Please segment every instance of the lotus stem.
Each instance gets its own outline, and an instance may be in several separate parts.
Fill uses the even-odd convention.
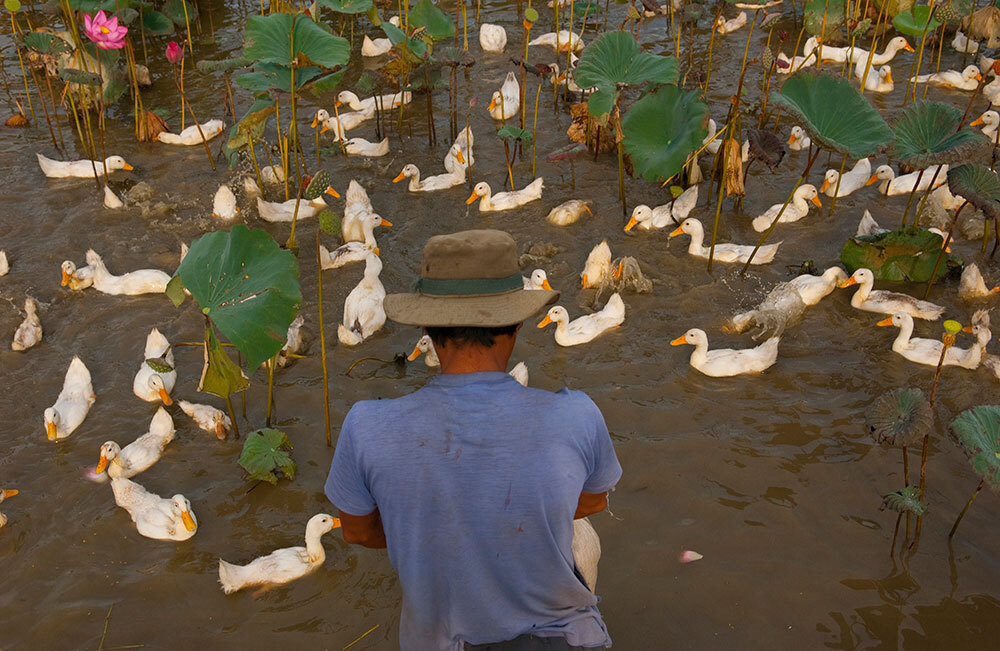
[[[337,126],[338,133],[336,134],[338,143],[343,154],[346,155],[346,148],[344,144],[344,136],[346,135],[346,131],[341,127],[339,116],[339,108],[336,102],[334,104],[335,117],[337,121],[338,128]],[[402,107],[404,103],[400,102],[400,127],[401,125]]]
[[[467,19],[467,10],[465,0],[461,0],[461,12],[463,28],[463,50],[468,51]]]
[[[829,0],[825,0],[824,12],[822,21],[820,38],[818,40],[818,50],[816,54],[816,66],[819,67],[822,62],[822,52],[823,42],[825,39],[825,30],[827,19],[829,4]],[[793,62],[794,60],[794,52],[793,54]]]
[[[20,47],[17,41],[17,35],[19,31],[15,19],[14,12],[11,12],[12,34],[12,39],[14,43],[18,58],[26,95],[27,101],[33,122],[37,121],[36,120],[27,80]]]
[[[774,69],[776,65],[776,59],[772,58],[772,62],[765,75],[762,90],[761,104],[758,121],[758,129],[762,129],[764,124],[769,96],[769,91]],[[770,52],[770,44],[773,32],[773,28],[769,30],[766,46]]]
[[[867,59],[864,72],[862,76],[859,92],[863,95],[866,87],[866,81],[871,69],[872,60],[877,46],[879,30],[882,24],[883,18],[887,18],[886,9],[887,3],[883,2],[880,7]]]
[[[727,117],[727,124],[733,119],[734,113],[738,113],[738,108],[741,101],[742,91],[746,70],[746,62],[750,43],[752,36],[760,10],[756,10],[748,32],[748,36],[745,44],[745,48],[741,66],[739,80],[735,94],[734,99],[729,108],[729,114]]]
[[[526,113],[525,98],[526,76],[525,64],[528,54],[528,46],[531,23],[525,19],[523,20],[524,34],[524,52],[520,64],[520,68],[521,78],[519,87],[520,99],[520,126],[523,130],[525,123],[525,111]],[[557,53],[558,51],[558,27],[556,32],[557,44]],[[501,90],[501,106],[502,106],[503,94]],[[503,114],[504,110],[502,107],[502,112]]]
[[[534,110],[534,114],[532,134],[532,158],[531,175],[534,179],[535,171],[537,135],[537,129],[538,107],[542,85],[540,80],[536,93],[536,98]]]
[[[248,130],[247,134],[248,138],[248,146],[256,177],[259,188],[263,188],[263,183],[257,159],[255,152],[255,148],[253,140],[252,133]]]
[[[187,4],[186,0],[181,0],[181,2],[185,19],[186,29],[186,33],[188,45],[193,57],[193,46],[191,37],[190,22],[187,8]],[[294,19],[293,21],[293,29],[294,27]]]
[[[226,394],[225,399],[226,405],[233,427],[234,436],[236,440],[240,440],[240,435],[236,415],[233,408],[231,400],[230,395]]]
[[[972,494],[959,514],[955,522],[948,535],[949,540],[954,536],[960,523],[976,498],[981,491],[985,484],[985,478],[981,480]]]
[[[939,37],[938,50],[936,66],[936,73],[940,72],[941,59],[943,44],[945,38],[944,31],[947,24],[943,21],[940,28]],[[930,85],[931,84],[925,84],[922,98],[926,99]],[[965,54],[963,51],[963,58]],[[964,67],[964,61],[963,63],[963,69]]]
[[[926,36],[932,18],[935,5],[935,0],[930,0],[928,4],[928,18],[922,31],[920,43],[917,56],[912,67],[910,76],[904,96],[902,106],[906,106],[909,100],[911,85],[913,90],[913,99],[916,100],[916,83],[915,79],[919,72],[924,51]]]
[[[322,266],[320,256],[320,232],[317,228],[315,242],[318,288],[318,325],[320,333],[320,339],[323,381],[323,392],[326,433],[326,447],[332,447],[331,438],[331,426],[329,404],[329,394],[327,360],[326,352],[323,307]]]
[[[292,138],[293,156],[297,156],[298,142],[296,92],[296,74],[297,66],[293,63],[291,70],[291,79],[290,98],[291,104],[291,123],[289,127]],[[297,174],[296,191],[296,202],[294,207],[290,233],[285,246],[290,250],[297,250],[297,243],[295,237],[295,232],[298,213],[301,201],[301,176]],[[290,39],[292,49],[294,53],[294,32],[295,18],[293,17]],[[290,172],[287,164],[283,170],[287,189]],[[286,160],[287,158],[288,141],[286,136]],[[342,129],[338,119],[338,130]],[[270,410],[270,399],[268,405],[268,414]],[[296,159],[296,169],[298,172],[298,164]],[[270,378],[269,380],[269,393],[270,391]]]
[[[847,156],[845,153],[843,156],[838,178],[835,187],[835,191],[831,201],[830,209],[828,214],[832,216],[836,203],[837,197],[846,164]]]
[[[182,58],[180,66],[180,80],[178,83],[176,65],[174,69],[175,75],[175,82],[181,95],[182,113],[182,130],[183,126],[184,107],[186,106],[190,114],[200,136],[213,171],[215,170],[214,159],[212,155],[208,144],[199,122],[190,103],[186,99],[183,84],[183,72],[184,62]]]
[[[712,65],[714,45],[714,40],[716,32],[716,21],[714,18],[710,32],[710,36],[707,67],[706,78],[703,87],[703,91],[707,96],[712,69]],[[721,16],[721,5],[716,13],[716,20],[720,14]],[[672,1],[668,3],[672,10]]]
[[[901,511],[897,516],[891,545],[890,550],[890,555],[891,559],[894,556],[895,548],[899,527],[903,514]]]
[[[946,254],[946,249],[948,248],[952,238],[953,232],[958,221],[958,217],[962,210],[969,203],[965,200],[956,211],[953,217],[946,237],[944,243],[937,256],[934,267],[924,294],[924,299],[926,300],[934,283],[935,277],[941,263],[942,259]],[[933,405],[933,391],[930,398]]]
[[[714,254],[717,238],[721,209],[724,197],[725,185],[723,177],[724,171],[726,167],[728,148],[724,145],[720,148],[722,153],[721,162],[719,169],[719,194],[715,214],[707,270],[711,275],[714,258]],[[730,126],[727,123],[726,127]]]
[[[956,133],[961,130],[966,123],[973,104],[980,94],[986,82],[980,82],[971,97],[962,118],[957,127]]]
[[[914,186],[909,194],[908,200],[903,214],[900,228],[905,228],[909,211],[915,194],[920,184],[925,169],[920,169]]]
[[[32,71],[32,79],[35,85],[44,114],[50,133],[53,145],[57,150],[59,146],[56,140],[55,133],[49,113],[48,108],[41,94],[41,91],[34,68]]]
[[[989,239],[990,223],[989,219],[984,217],[983,231],[983,236],[981,246],[981,254],[985,253],[987,245]]]
[[[180,77],[178,86],[181,97],[181,130],[185,129],[185,112],[184,83],[184,58],[182,57],[180,64]],[[178,84],[177,73],[176,66],[174,70],[175,76],[175,85]]]
[[[924,191],[920,202],[916,210],[914,217],[913,225],[918,225],[921,216],[925,207],[927,199],[930,193],[935,187],[937,177],[940,172],[943,164],[936,167],[930,183]]]
[[[265,421],[267,427],[271,427],[271,418],[273,402],[274,367],[276,362],[276,356],[266,360],[267,390],[266,417]]]
[[[510,150],[508,141],[504,138],[504,144],[505,160],[507,168],[508,174],[508,178],[512,191],[514,188],[514,183],[512,177],[512,173],[510,155]]]

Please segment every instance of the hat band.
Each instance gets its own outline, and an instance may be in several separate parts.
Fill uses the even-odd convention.
[[[426,295],[478,295],[501,294],[517,289],[523,289],[523,278],[519,272],[503,278],[459,279],[440,279],[421,277],[414,283],[414,290]]]

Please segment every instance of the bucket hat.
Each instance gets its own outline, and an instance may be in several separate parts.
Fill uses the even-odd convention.
[[[560,292],[552,290],[525,290],[516,252],[516,241],[504,231],[483,229],[430,237],[423,250],[420,274],[412,292],[387,295],[383,304],[387,317],[398,323],[428,327],[500,327],[520,323],[558,299]]]

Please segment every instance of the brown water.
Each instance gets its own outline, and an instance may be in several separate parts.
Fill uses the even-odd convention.
[[[607,512],[591,518],[602,538],[601,608],[618,649],[992,648],[1000,631],[1000,573],[994,494],[981,495],[949,548],[946,532],[978,479],[939,425],[928,461],[928,512],[918,548],[890,558],[895,514],[879,511],[880,495],[903,486],[899,452],[874,447],[860,424],[872,397],[906,383],[929,390],[933,369],[908,363],[889,349],[896,330],[873,327],[877,317],[851,309],[848,291],[837,291],[783,337],[778,364],[761,376],[712,380],[687,366],[688,349],[667,344],[691,326],[706,328],[713,347],[746,346],[752,341],[721,332],[726,317],[753,304],[786,275],[785,265],[812,258],[820,269],[834,263],[866,206],[883,225],[896,224],[906,199],[863,191],[778,232],[785,243],[775,262],[739,280],[735,268],[719,264],[713,276],[685,252],[687,237],[668,241],[666,232],[624,234],[613,155],[552,164],[541,155],[564,145],[569,112],[553,108],[548,85],[540,104],[538,174],[546,177],[544,199],[519,210],[486,216],[465,207],[468,187],[418,196],[389,181],[407,161],[438,174],[447,148],[447,95],[435,95],[439,145],[428,148],[423,96],[406,109],[402,132],[390,131],[391,155],[377,160],[324,155],[340,191],[355,177],[367,188],[376,209],[396,226],[379,234],[387,291],[405,291],[416,273],[421,245],[432,234],[479,226],[507,229],[522,242],[549,241],[561,249],[546,270],[573,316],[593,295],[578,288],[578,275],[590,247],[606,237],[615,255],[635,255],[656,284],[651,295],[625,295],[628,317],[622,328],[582,347],[560,348],[548,332],[525,327],[513,357],[528,364],[533,387],[583,389],[602,407],[625,472]],[[118,297],[59,288],[59,263],[98,249],[114,273],[149,266],[173,270],[180,244],[220,225],[209,217],[213,193],[233,172],[209,170],[203,149],[134,143],[126,100],[109,112],[108,152],[124,155],[137,170],[112,176],[114,190],[142,179],[173,209],[161,217],[144,217],[136,210],[106,211],[92,180],[45,180],[35,162],[34,151],[62,158],[83,157],[61,115],[68,152],[55,152],[45,127],[0,131],[4,188],[0,214],[0,244],[11,258],[12,272],[0,281],[0,330],[7,338],[19,322],[25,291],[39,299],[46,340],[25,354],[0,350],[5,452],[0,458],[0,485],[22,491],[1,506],[11,521],[0,534],[0,647],[11,650],[96,648],[107,624],[104,649],[133,645],[162,650],[207,642],[213,648],[260,648],[277,642],[292,648],[341,648],[375,626],[353,649],[395,648],[400,590],[385,553],[347,546],[336,533],[326,537],[327,563],[317,574],[259,596],[224,596],[217,583],[217,557],[242,562],[281,546],[300,544],[307,517],[332,508],[321,491],[333,450],[325,447],[318,338],[305,358],[277,375],[277,425],[293,440],[300,473],[292,482],[252,487],[236,464],[240,441],[219,442],[174,409],[178,434],[161,461],[138,480],[158,494],[185,493],[199,518],[199,534],[183,544],[141,538],[107,487],[84,479],[104,440],[130,441],[145,430],[155,408],[134,398],[130,389],[148,330],[156,325],[172,342],[197,341],[202,325],[191,302],[176,310],[164,297]],[[429,373],[420,361],[399,372],[367,361],[346,378],[345,369],[360,356],[389,357],[412,348],[418,329],[391,324],[356,349],[328,348],[334,432],[355,400],[406,394],[423,385]],[[503,185],[503,152],[484,107],[507,70],[519,29],[514,9],[488,1],[482,16],[509,28],[508,55],[483,55],[470,14],[470,47],[478,62],[459,84],[460,104],[475,96],[476,165],[469,179]],[[41,412],[54,401],[71,355],[79,353],[93,373],[97,402],[79,431],[59,445],[46,442]],[[992,400],[997,386],[989,371],[948,368],[938,394],[942,424],[959,410]],[[724,118],[747,32],[718,37],[710,98],[715,119]],[[792,153],[773,177],[755,165],[745,205],[750,216],[783,199],[807,157]],[[197,57],[216,58],[239,48],[242,17],[258,6],[213,4],[217,45],[196,46]],[[315,221],[301,222],[299,255],[307,326],[316,335]],[[221,80],[189,71],[186,85],[200,119],[221,117]],[[326,324],[339,322],[344,297],[362,276],[358,265],[325,274]],[[145,102],[177,112],[177,97],[157,39],[150,39],[154,84]],[[195,391],[202,356],[196,348],[177,348],[177,398],[213,402]],[[543,221],[549,208],[569,198],[593,199],[595,215],[565,229]],[[244,433],[264,423],[265,381],[258,371],[239,425]],[[725,202],[722,241],[753,242],[749,219],[732,213]],[[951,282],[939,284],[930,297],[966,323],[969,313]],[[650,183],[628,181],[629,206],[662,203],[665,195]],[[641,38],[650,51],[668,53],[663,17],[643,24]],[[887,118],[897,115],[905,80],[893,94],[872,99]],[[245,201],[243,219],[285,241],[289,226],[263,224]],[[932,89],[930,96],[965,107],[968,94]],[[4,65],[13,86],[19,77],[6,36]],[[521,160],[514,169],[518,187],[530,181],[530,166]],[[687,548],[705,555],[698,563],[680,564],[676,556]],[[695,61],[706,60],[707,31],[698,31]],[[896,58],[896,79],[904,81],[913,55]],[[759,96],[760,68],[747,75],[749,97]],[[956,254],[978,259],[974,243],[958,242]],[[938,336],[939,326],[920,323],[917,336]],[[704,191],[694,216],[710,221]],[[962,56],[946,51],[942,67],[957,67]],[[986,277],[997,278],[996,264],[979,259]],[[823,154],[811,177],[818,184],[827,165]],[[551,50],[532,50],[530,61],[551,60]],[[609,25],[620,23],[625,9],[613,4]],[[307,100],[303,116],[333,99]],[[756,32],[749,51],[758,52],[767,35]],[[374,138],[370,121],[350,134]],[[251,102],[238,90],[238,114]]]

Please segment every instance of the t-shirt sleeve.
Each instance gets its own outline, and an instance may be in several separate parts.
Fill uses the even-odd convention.
[[[621,477],[622,469],[616,455],[604,418],[596,404],[588,396],[586,399],[590,406],[589,416],[591,420],[589,448],[590,457],[589,462],[590,473],[582,488],[584,492],[595,494],[606,492],[615,486]]]
[[[352,408],[346,417],[341,429],[330,470],[325,486],[325,493],[330,501],[340,510],[352,515],[366,515],[372,513],[377,506],[368,486],[365,473],[360,460],[356,443],[357,429],[354,424],[357,418],[356,408]]]

